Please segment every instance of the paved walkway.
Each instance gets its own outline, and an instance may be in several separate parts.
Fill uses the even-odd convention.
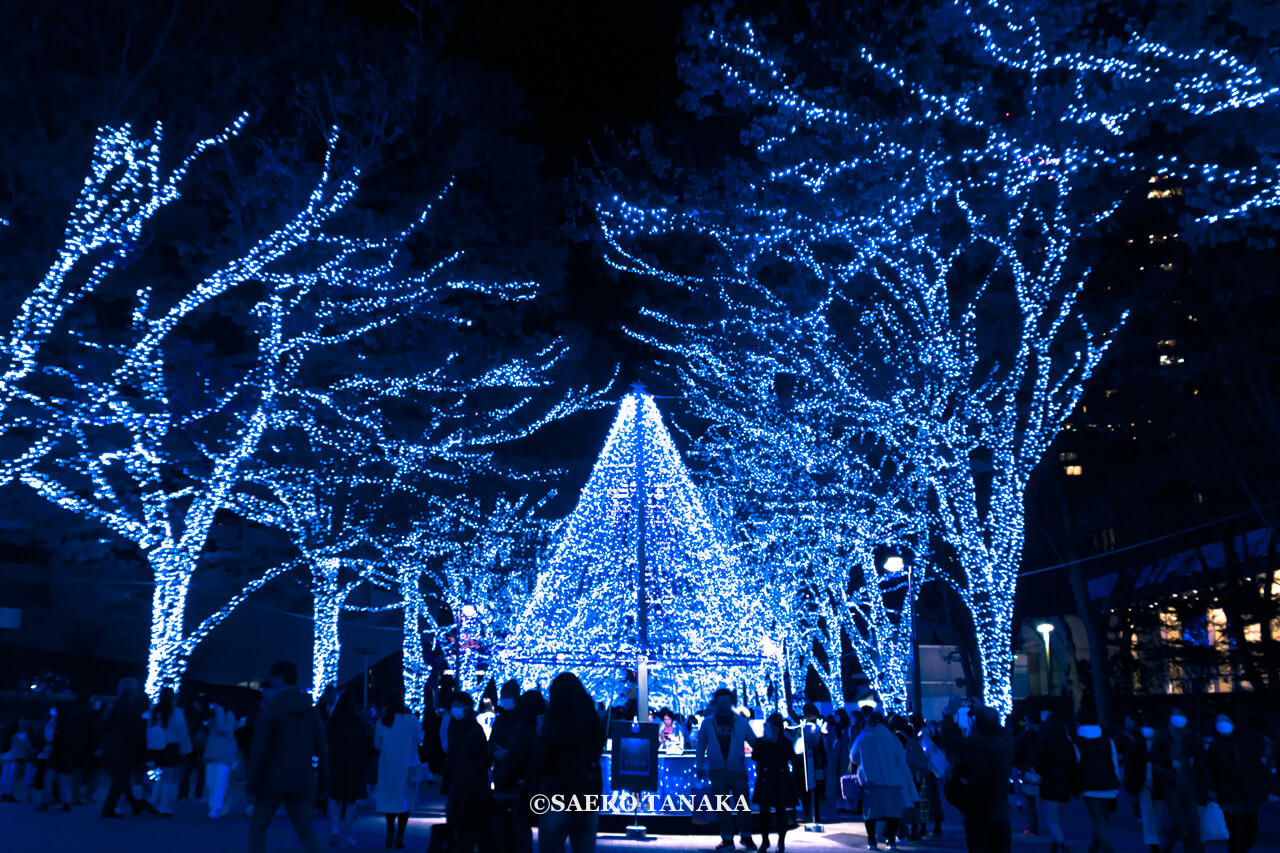
[[[147,817],[104,820],[99,817],[100,804],[90,804],[65,812],[40,813],[27,804],[0,804],[0,851],[7,853],[138,853],[143,850],[170,853],[240,853],[246,846],[248,826],[241,797],[237,813],[217,821],[209,821],[202,803],[180,802],[173,819]],[[862,823],[840,814],[840,819],[826,824],[823,834],[793,830],[788,836],[789,851],[843,851],[867,849]],[[713,835],[666,835],[634,842],[616,833],[602,833],[598,846],[604,851],[710,851],[718,839]],[[431,825],[442,820],[442,801],[431,787],[423,785],[423,807],[413,814],[406,837],[409,851],[425,852]],[[903,853],[954,853],[965,850],[961,828],[952,810],[944,827],[944,839],[899,845]],[[1113,836],[1118,853],[1146,853],[1139,826],[1124,807],[1112,819]],[[383,850],[384,825],[380,815],[361,815],[355,827],[356,850]],[[1069,846],[1080,853],[1087,851],[1089,831],[1083,808],[1076,802],[1068,810],[1066,821]],[[1280,807],[1273,803],[1263,813],[1263,831],[1255,850],[1280,850]],[[1049,838],[1022,836],[1025,820],[1015,811],[1013,851],[1048,853]],[[283,815],[274,821],[268,843],[270,851],[296,851],[300,849]],[[1225,843],[1206,846],[1209,853],[1225,853]],[[318,831],[328,833],[328,821],[317,821]]]

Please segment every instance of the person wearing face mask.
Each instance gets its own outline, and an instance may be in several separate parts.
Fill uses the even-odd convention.
[[[1156,732],[1154,728],[1144,722],[1139,728],[1138,735],[1127,750],[1124,766],[1124,784],[1127,791],[1138,797],[1140,819],[1143,832],[1143,841],[1150,853],[1160,853],[1160,829],[1159,814],[1152,797],[1152,765],[1149,758]]]
[[[1267,796],[1271,782],[1270,775],[1264,759],[1265,745],[1261,739],[1248,732],[1237,731],[1230,717],[1221,714],[1216,719],[1215,734],[1206,754],[1206,763],[1217,801],[1223,812],[1229,835],[1227,845],[1228,853],[1246,853],[1254,847],[1259,830],[1259,811]]]
[[[1175,707],[1170,714],[1168,726],[1156,732],[1150,753],[1153,779],[1152,795],[1159,808],[1162,840],[1161,852],[1168,853],[1181,842],[1186,853],[1200,853],[1203,849],[1198,807],[1208,803],[1208,782],[1205,774],[1203,751],[1198,737],[1190,730],[1188,717],[1181,708]]]
[[[451,849],[470,852],[476,845],[481,824],[485,816],[484,807],[489,795],[489,759],[488,744],[483,730],[475,716],[473,700],[469,694],[459,691],[453,695],[447,732],[448,746],[446,765],[449,787],[445,808],[446,823],[455,842]]]
[[[1092,827],[1091,852],[1115,853],[1106,818],[1108,811],[1113,810],[1119,794],[1120,780],[1119,756],[1113,741],[1102,732],[1095,709],[1087,705],[1081,709],[1076,737],[1073,744],[1077,759],[1077,783],[1081,790],[1080,796],[1086,807]]]
[[[491,775],[496,788],[498,780],[506,775],[506,768],[511,759],[511,750],[517,724],[516,704],[520,694],[520,684],[512,678],[502,685],[499,691],[498,709],[489,732],[488,746]],[[506,837],[509,833],[506,828],[511,819],[514,798],[503,798],[498,804],[502,807],[493,811],[491,832],[497,837]]]

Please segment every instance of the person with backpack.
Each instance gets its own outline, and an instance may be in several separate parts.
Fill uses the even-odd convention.
[[[945,718],[941,736],[943,745],[952,761],[952,769],[945,788],[946,797],[963,813],[966,843],[970,853],[1010,853],[1012,843],[1008,791],[1013,766],[1014,742],[1009,732],[1001,725],[999,714],[994,708],[980,707],[976,711],[974,726],[969,737],[964,736],[952,715]]]
[[[1118,752],[1113,741],[1103,733],[1094,708],[1088,707],[1082,709],[1077,735],[1073,744],[1078,762],[1077,784],[1092,825],[1090,852],[1114,853],[1114,849],[1105,815],[1114,810],[1119,793],[1120,773]]]

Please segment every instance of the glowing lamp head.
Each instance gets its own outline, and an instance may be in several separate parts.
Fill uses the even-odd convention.
[[[894,555],[884,558],[883,567],[886,571],[893,573],[901,573],[905,568],[905,562],[901,556]]]
[[[473,604],[467,603],[461,609],[462,615],[466,618],[474,618],[477,614],[477,609]]]
[[[1054,626],[1049,623],[1042,623],[1037,625],[1036,629],[1039,633],[1047,638],[1048,635],[1054,631]]]

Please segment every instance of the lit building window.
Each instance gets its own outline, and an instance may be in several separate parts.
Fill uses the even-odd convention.
[[[1078,465],[1068,465],[1064,466],[1064,470],[1067,476],[1082,476],[1082,466],[1077,464]]]
[[[1147,241],[1151,244],[1162,244],[1177,241],[1179,236],[1175,233],[1167,233],[1165,234],[1150,234]]]
[[[1168,354],[1161,354],[1159,357],[1159,364],[1162,366],[1171,366],[1183,364],[1185,360],[1182,356],[1175,356]]]
[[[1148,199],[1163,199],[1175,197],[1182,197],[1183,191],[1181,187],[1173,187],[1171,188],[1151,189],[1148,193]]]
[[[1065,462],[1075,462],[1078,457],[1076,452],[1063,452],[1059,454],[1060,461]]]
[[[1176,339],[1162,339],[1157,342],[1158,346],[1165,347],[1175,347],[1177,343]]]

